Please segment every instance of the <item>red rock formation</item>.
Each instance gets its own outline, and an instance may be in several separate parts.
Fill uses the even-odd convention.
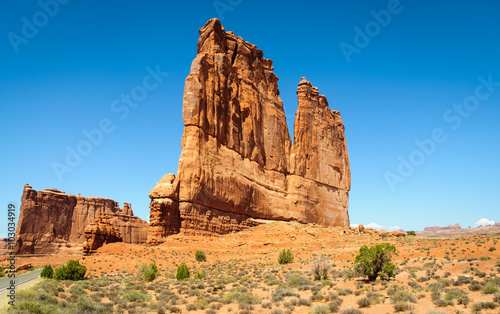
[[[454,230],[461,229],[461,226],[458,224],[454,224],[456,225],[450,225],[446,227],[437,227],[439,226],[426,227],[425,226],[424,231],[433,231],[450,230]]]
[[[16,235],[16,242],[15,253],[20,254],[43,254],[54,253],[61,250],[70,250],[74,252],[81,252],[82,246],[85,239],[84,230],[97,216],[109,216],[113,226],[118,229],[123,236],[124,243],[145,243],[147,238],[148,223],[133,215],[130,205],[124,202],[123,210],[119,208],[118,203],[112,200],[98,197],[92,197],[86,198],[80,195],[76,196],[53,189],[46,189],[42,191],[37,191],[27,184],[25,184],[20,211],[20,215]]]
[[[112,224],[109,216],[100,217],[102,216],[96,218],[93,222],[86,227],[84,231],[86,240],[83,244],[83,254],[89,254],[94,253],[97,249],[107,243],[122,242],[123,239],[120,233]]]
[[[327,226],[349,226],[348,208],[348,194],[350,187],[350,172],[343,125],[339,112],[330,110],[325,96],[320,95],[315,87],[303,78],[297,90],[299,105],[295,120],[294,141],[292,145],[277,84],[278,78],[273,72],[272,61],[263,57],[263,52],[233,33],[225,31],[218,19],[211,19],[200,31],[197,56],[192,63],[191,71],[185,82],[183,109],[184,134],[182,140],[182,149],[177,178],[172,174],[165,175],[150,193],[151,205],[149,243],[154,244],[160,243],[164,237],[181,231],[190,234],[228,233],[257,224],[254,218],[318,223]]]

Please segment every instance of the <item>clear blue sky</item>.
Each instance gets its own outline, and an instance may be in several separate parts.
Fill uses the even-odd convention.
[[[407,230],[421,230],[426,226],[460,223],[465,228],[483,218],[500,222],[499,180],[500,132],[500,18],[500,3],[493,1],[432,1],[428,0],[374,1],[292,1],[224,0],[212,1],[103,1],[59,0],[57,9],[52,1],[7,0],[0,3],[0,107],[0,148],[0,211],[6,217],[8,201],[19,205],[24,183],[28,183],[38,190],[56,188],[69,193],[105,197],[132,204],[135,213],[147,221],[149,214],[149,192],[164,174],[177,172],[183,127],[181,114],[184,82],[196,53],[198,30],[213,16],[221,19],[225,28],[262,49],[266,57],[273,60],[291,133],[297,104],[296,87],[303,75],[329,99],[331,109],[340,110],[344,121],[352,173],[352,185],[349,208],[351,223],[377,224],[386,228],[397,227]],[[78,146],[90,154],[72,163],[71,170],[57,176],[53,168],[54,162],[66,165],[67,147],[77,150]],[[81,143],[85,140],[84,130],[90,131],[100,127],[110,132],[96,138],[90,149]],[[121,95],[136,94],[135,108],[127,107]],[[147,79],[148,72],[165,72],[156,81]],[[6,222],[0,224],[0,236],[6,236]],[[143,87],[145,77],[148,90]]]

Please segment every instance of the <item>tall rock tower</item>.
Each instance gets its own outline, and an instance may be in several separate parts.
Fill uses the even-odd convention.
[[[291,220],[307,223],[312,222],[328,226],[349,226],[348,195],[350,187],[350,170],[343,125],[339,112],[330,110],[325,96],[319,95],[318,90],[303,78],[297,90],[299,105],[295,120],[293,146],[290,138],[282,102],[279,96],[278,78],[273,72],[272,61],[263,57],[263,52],[233,33],[225,31],[219,20],[213,18],[199,31],[198,54],[192,63],[190,72],[185,84],[183,107],[184,134],[182,140],[182,150],[177,175],[166,174],[151,191],[149,244],[161,244],[163,237],[183,231],[188,234],[221,234],[237,231],[259,223],[254,219]]]

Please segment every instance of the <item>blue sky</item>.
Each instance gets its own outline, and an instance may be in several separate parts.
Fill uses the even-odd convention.
[[[473,226],[480,218],[500,222],[500,169],[498,165],[500,130],[500,43],[498,39],[500,3],[491,1],[445,1],[438,3],[429,0],[373,1],[261,1],[235,0],[162,2],[150,0],[113,2],[68,0],[8,1],[0,3],[0,107],[0,148],[0,204],[5,215],[9,201],[19,205],[24,182],[38,190],[56,188],[69,193],[110,198],[120,202],[129,202],[137,215],[147,221],[149,214],[149,192],[164,174],[177,172],[182,132],[182,102],[184,82],[196,53],[198,30],[209,18],[219,17],[227,31],[232,31],[264,51],[265,58],[273,59],[290,131],[297,106],[296,89],[301,77],[305,76],[328,98],[331,109],[340,110],[345,125],[352,175],[349,212],[351,223],[377,224],[386,228],[396,227],[408,230],[421,230],[426,226],[460,223],[462,227]],[[68,150],[82,150],[87,156],[67,162]],[[94,135],[94,144],[85,147],[86,133]],[[136,94],[132,107],[126,104],[126,96]],[[5,236],[7,224],[1,223],[0,236]],[[69,167],[54,171],[54,162]]]

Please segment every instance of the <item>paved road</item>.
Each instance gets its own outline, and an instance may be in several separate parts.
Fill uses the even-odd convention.
[[[43,269],[38,269],[40,270],[37,270],[22,274],[18,275],[17,274],[15,278],[11,278],[5,277],[0,278],[0,291],[2,291],[6,289],[10,286],[10,280],[14,279],[15,280],[15,284],[16,286],[23,283],[34,279],[39,277],[42,270]]]

